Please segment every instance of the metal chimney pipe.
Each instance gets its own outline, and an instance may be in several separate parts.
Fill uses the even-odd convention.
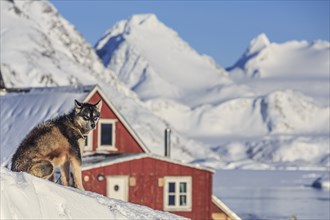
[[[170,147],[171,131],[171,129],[170,128],[166,128],[165,131],[165,136],[164,134],[165,142],[165,157],[170,157],[170,149],[171,151]]]

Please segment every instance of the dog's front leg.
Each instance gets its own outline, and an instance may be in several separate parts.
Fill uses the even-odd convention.
[[[84,188],[82,182],[81,166],[81,162],[75,157],[71,157],[70,160],[70,161],[72,168],[73,176],[75,187],[79,189],[84,190]]]
[[[61,177],[61,181],[64,186],[68,186],[69,184],[69,180],[70,176],[69,178],[70,168],[70,161],[65,161],[60,167]]]

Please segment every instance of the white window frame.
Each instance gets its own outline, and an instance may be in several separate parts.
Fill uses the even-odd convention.
[[[116,131],[115,133],[116,128],[116,124],[117,120],[115,119],[100,119],[98,123],[98,150],[109,150],[116,151],[117,149],[115,145],[116,145],[116,135],[115,137]],[[112,124],[112,145],[101,145],[101,125],[104,124]]]
[[[165,176],[164,179],[164,191],[163,196],[164,194],[163,203],[163,207],[165,211],[191,211],[192,209],[192,177],[190,176]],[[187,191],[185,195],[187,196],[187,204],[184,206],[180,206],[180,194],[182,195],[179,190],[180,188],[180,183],[183,183],[181,182],[186,182]],[[174,181],[175,185],[175,205],[168,205],[168,199],[170,194],[169,191],[169,183]]]
[[[87,151],[92,151],[93,149],[93,131],[89,132],[87,135],[83,135],[86,136],[87,140],[87,145],[85,145],[85,141],[84,139],[84,144],[83,148],[84,152]]]

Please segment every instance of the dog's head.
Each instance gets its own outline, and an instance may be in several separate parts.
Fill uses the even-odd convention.
[[[99,119],[101,111],[102,104],[102,100],[99,100],[96,104],[84,103],[80,103],[79,101],[75,100],[75,104],[74,115],[75,113],[74,120],[74,124],[79,127],[79,128],[83,133],[87,133],[92,130],[96,129],[96,124]]]

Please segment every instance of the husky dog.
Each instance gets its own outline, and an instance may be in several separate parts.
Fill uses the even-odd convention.
[[[22,142],[13,156],[11,170],[17,172],[21,171],[26,172],[41,178],[48,179],[53,175],[55,166],[60,166],[61,178],[63,185],[68,186],[69,182],[70,164],[72,169],[75,187],[83,190],[83,187],[81,177],[81,158],[84,140],[84,135],[88,134],[90,131],[96,128],[96,124],[100,115],[102,104],[102,99],[95,104],[81,103],[75,100],[75,108],[68,114],[66,114],[40,124],[31,131]]]

